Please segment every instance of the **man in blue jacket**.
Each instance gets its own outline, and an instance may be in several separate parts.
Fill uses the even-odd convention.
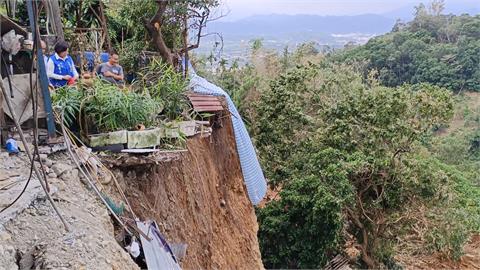
[[[55,46],[54,50],[55,54],[51,56],[47,64],[47,75],[49,78],[50,84],[57,88],[64,86],[68,84],[73,84],[77,80],[79,76],[77,71],[74,65],[73,60],[68,54],[68,49],[69,45],[64,41],[59,41]]]

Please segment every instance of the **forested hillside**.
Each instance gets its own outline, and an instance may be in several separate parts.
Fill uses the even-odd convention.
[[[260,40],[252,41],[252,53],[246,66],[220,61],[215,65],[214,58],[196,58],[198,71],[228,90],[246,118],[272,190],[267,202],[256,211],[260,226],[259,237],[264,265],[268,268],[320,268],[339,253],[348,258],[352,267],[375,268],[423,267],[414,263],[432,260],[431,268],[442,258],[455,268],[458,261],[471,263],[469,267],[479,267],[474,262],[462,257],[467,251],[472,258],[471,250],[463,248],[480,230],[480,164],[479,139],[480,113],[477,95],[467,92],[480,90],[480,42],[480,17],[441,15],[441,1],[436,1],[429,7],[419,6],[414,21],[404,24],[398,23],[391,33],[375,38],[365,45],[326,55],[318,51],[313,44],[304,44],[294,51],[285,50],[283,55],[263,48]]]
[[[406,83],[416,83],[427,82],[456,91],[469,90],[480,91],[480,16],[470,16],[466,14],[459,16],[441,14],[443,6],[439,4],[428,8],[422,5],[416,8],[416,15],[413,21],[407,23],[397,22],[391,33],[371,39],[365,46],[357,47],[335,57],[336,61],[364,61],[363,74],[367,74],[370,70],[376,70],[380,82],[387,86],[397,86]]]

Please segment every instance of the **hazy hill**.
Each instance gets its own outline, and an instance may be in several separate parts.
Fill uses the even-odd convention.
[[[223,51],[223,57],[227,58],[243,58],[250,46],[249,42],[254,39],[262,38],[265,47],[281,51],[287,45],[291,50],[302,43],[311,41],[315,42],[321,46],[326,45],[330,47],[341,47],[347,43],[352,41],[356,43],[362,44],[368,41],[373,36],[390,31],[395,22],[395,19],[373,14],[369,14],[354,16],[329,16],[307,15],[284,15],[272,14],[270,15],[258,15],[231,22],[223,21],[219,21],[211,22],[208,26],[207,31],[220,33],[223,37],[224,44]],[[204,39],[199,51],[196,51],[202,54],[208,54],[219,39],[214,36],[211,36]]]
[[[212,22],[208,27],[209,31],[221,32],[225,35],[240,35],[244,34],[255,35],[270,35],[294,32],[311,32],[331,34],[364,33],[368,33],[372,34],[379,33],[384,33],[390,31],[395,19],[373,14],[369,14],[353,16],[329,16],[307,15],[286,15],[273,14],[269,15],[258,15],[232,22]]]

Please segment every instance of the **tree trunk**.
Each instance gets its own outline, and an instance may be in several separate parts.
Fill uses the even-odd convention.
[[[346,208],[346,210],[356,227],[361,231],[362,235],[362,240],[363,241],[359,242],[361,251],[361,255],[362,261],[366,264],[369,269],[372,269],[377,268],[377,262],[370,256],[369,241],[367,229],[366,230],[365,226],[360,220],[359,216],[351,209]],[[355,209],[358,211],[363,211],[360,209]]]
[[[186,15],[183,20],[184,28],[182,35],[183,37],[184,55],[184,59],[182,63],[184,66],[184,77],[187,78],[188,76],[188,68],[189,56],[187,46],[188,48],[188,20]]]
[[[111,39],[110,41],[107,25],[107,20],[105,14],[104,8],[102,0],[100,0],[99,3],[99,13],[101,20],[101,26],[103,30],[105,39],[107,43],[107,47],[108,51],[110,51],[112,50]]]
[[[53,22],[54,27],[56,35],[58,40],[63,40],[65,39],[63,29],[63,25],[61,19],[61,12],[58,0],[47,0],[50,2],[52,14],[48,14],[48,15]]]
[[[171,50],[166,44],[164,40],[162,32],[163,16],[166,10],[167,4],[168,6],[168,1],[157,0],[158,9],[155,15],[149,20],[145,20],[144,24],[152,40],[160,54],[163,60],[170,65],[175,66],[174,55]]]

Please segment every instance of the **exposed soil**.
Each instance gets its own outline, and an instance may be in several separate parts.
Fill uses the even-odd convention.
[[[188,153],[183,153],[179,159],[154,165],[148,165],[117,168],[115,172],[123,186],[134,211],[143,219],[153,219],[157,221],[162,232],[171,243],[184,243],[188,245],[186,255],[180,265],[185,269],[263,269],[257,237],[258,226],[253,206],[247,196],[241,171],[230,119],[226,118],[223,122],[223,127],[215,129],[211,137],[205,138],[196,137],[187,141]]]

